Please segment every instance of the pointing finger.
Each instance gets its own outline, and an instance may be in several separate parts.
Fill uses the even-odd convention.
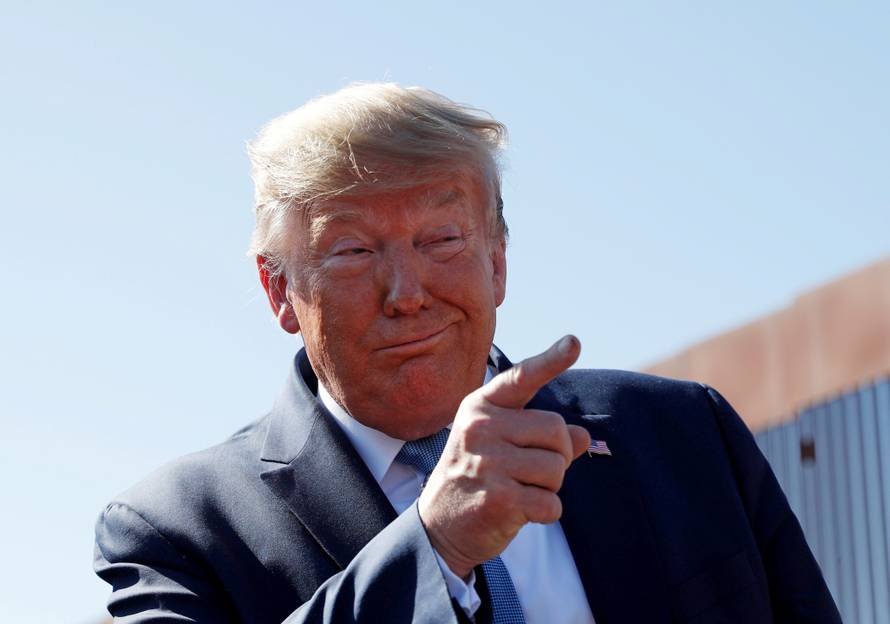
[[[587,430],[582,427],[575,425],[567,425],[573,448],[572,453],[572,459],[576,459],[584,453],[586,449],[590,447],[591,443],[591,438]]]
[[[540,388],[571,366],[577,359],[580,353],[580,343],[575,336],[567,335],[555,343],[548,349],[540,354],[526,359],[500,374],[482,389],[482,394],[489,402],[500,407],[518,409],[523,408],[537,392]]]

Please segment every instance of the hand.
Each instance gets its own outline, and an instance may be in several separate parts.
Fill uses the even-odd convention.
[[[560,519],[562,506],[557,494],[567,468],[590,444],[590,436],[581,426],[567,425],[560,414],[541,410],[523,409],[540,388],[572,365],[580,354],[580,342],[573,336],[566,336],[542,353],[525,360],[494,378],[491,382],[466,396],[458,410],[446,448],[419,499],[419,514],[433,546],[456,574],[465,578],[475,566],[500,554],[527,522],[550,523]]]

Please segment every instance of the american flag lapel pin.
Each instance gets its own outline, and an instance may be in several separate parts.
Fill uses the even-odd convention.
[[[591,445],[587,449],[587,453],[589,457],[593,457],[594,455],[598,455],[611,456],[612,454],[606,442],[602,440],[592,440]]]

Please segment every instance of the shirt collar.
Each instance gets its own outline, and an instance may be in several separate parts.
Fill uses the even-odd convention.
[[[351,416],[330,394],[323,384],[319,380],[318,389],[318,398],[327,410],[333,415],[336,422],[347,437],[366,465],[374,478],[380,484],[405,442],[400,439],[391,437],[380,431],[363,424]],[[494,376],[491,366],[487,366],[483,385],[488,383]]]

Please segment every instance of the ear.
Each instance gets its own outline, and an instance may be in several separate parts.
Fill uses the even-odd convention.
[[[282,274],[274,275],[269,271],[267,258],[258,254],[256,261],[260,279],[273,311],[277,318],[280,326],[288,333],[295,334],[300,331],[299,322],[293,307],[287,297],[288,285],[286,276]]]
[[[491,247],[492,276],[496,307],[499,306],[504,302],[506,291],[506,236],[500,236],[492,242]]]

